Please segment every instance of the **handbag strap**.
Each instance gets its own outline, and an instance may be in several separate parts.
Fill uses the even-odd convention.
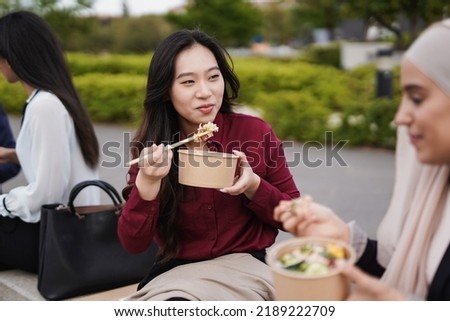
[[[76,213],[74,203],[76,196],[85,188],[91,186],[95,186],[100,188],[106,192],[116,206],[122,205],[122,200],[119,194],[115,188],[110,184],[104,181],[100,180],[87,180],[79,183],[73,187],[69,196],[69,200],[68,205],[72,213]]]

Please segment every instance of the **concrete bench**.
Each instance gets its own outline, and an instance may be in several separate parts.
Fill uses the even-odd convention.
[[[40,295],[37,289],[37,275],[19,270],[0,271],[0,301],[45,301],[46,299]],[[132,284],[130,285],[110,290],[86,295],[68,299],[69,300],[94,301],[113,301],[118,300],[136,291],[137,284]]]
[[[20,270],[14,269],[15,270],[0,271],[0,301],[4,300],[15,301],[45,301],[46,299],[41,296],[37,289],[37,275]],[[69,299],[67,300],[78,300],[111,301],[118,300],[136,291],[138,283],[110,290],[77,297]],[[291,234],[281,231],[275,243],[291,238]]]

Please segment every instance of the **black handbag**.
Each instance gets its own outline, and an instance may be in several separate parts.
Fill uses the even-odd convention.
[[[59,300],[81,295],[97,292],[119,287],[138,282],[144,277],[151,268],[156,258],[158,250],[153,242],[148,250],[138,255],[131,254],[124,249],[120,243],[117,233],[118,218],[123,204],[120,196],[113,186],[102,180],[91,180],[79,183],[72,189],[67,206],[59,204],[50,204],[42,206],[41,213],[39,247],[38,290],[45,299],[52,300]],[[103,205],[75,207],[74,202],[79,192],[89,186],[97,186],[107,193],[114,203],[110,205]]]

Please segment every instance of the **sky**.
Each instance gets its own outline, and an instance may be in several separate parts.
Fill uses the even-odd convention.
[[[185,3],[185,0],[126,0],[128,4],[130,15],[137,16],[145,14],[162,14],[167,12],[171,9],[179,6]],[[98,15],[122,15],[122,0],[95,0],[93,8],[94,12]],[[72,0],[62,0],[61,2],[64,4],[69,4],[73,2]]]

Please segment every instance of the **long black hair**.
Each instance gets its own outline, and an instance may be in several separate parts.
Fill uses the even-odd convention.
[[[22,11],[15,11],[0,18],[0,57],[4,58],[18,77],[25,83],[35,88],[43,89],[52,93],[60,99],[73,120],[78,141],[86,164],[93,168],[97,167],[99,159],[99,144],[93,126],[74,86],[68,66],[66,62],[62,48],[57,37],[47,23],[40,17],[32,12]]]
[[[174,79],[175,71],[175,62],[179,53],[197,44],[204,46],[212,52],[217,62],[225,83],[225,87],[222,105],[219,112],[224,113],[231,113],[234,105],[233,100],[237,98],[240,86],[239,80],[233,71],[233,65],[231,57],[222,45],[214,38],[198,30],[189,30],[183,29],[173,33],[163,40],[155,51],[149,66],[143,120],[137,131],[131,146],[133,157],[138,157],[143,148],[152,144],[170,143],[179,136],[179,129],[177,113],[170,99],[169,93]],[[179,201],[182,195],[182,189],[178,181],[177,166],[172,166],[168,175],[163,179],[160,193],[161,205],[158,226],[158,232],[166,247],[161,250],[166,260],[175,257],[179,248],[176,230],[176,214]],[[174,157],[174,163],[177,163],[177,156],[175,152]]]

